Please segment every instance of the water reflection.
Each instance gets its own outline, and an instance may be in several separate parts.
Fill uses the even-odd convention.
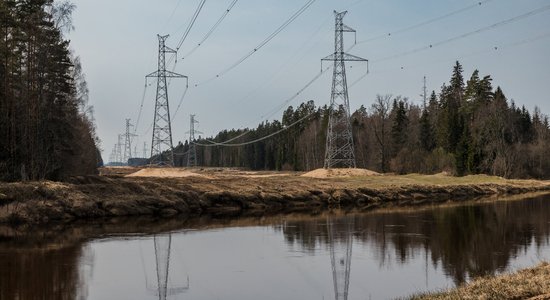
[[[404,296],[427,289],[439,289],[463,282],[474,276],[497,273],[512,268],[536,264],[538,258],[550,259],[550,196],[518,201],[502,201],[409,210],[365,213],[327,212],[316,215],[292,215],[224,220],[203,219],[137,220],[35,230],[20,231],[0,226],[0,299],[160,299],[330,299],[384,299]],[[189,288],[189,274],[193,274],[193,287]]]
[[[354,219],[350,217],[345,217],[341,218],[336,221],[332,216],[327,216],[327,228],[328,242],[330,251],[331,265],[334,287],[335,300],[347,300],[348,298],[350,272],[351,266],[353,236],[352,238],[353,223]]]
[[[536,248],[549,245],[550,227],[550,201],[547,197],[522,201],[496,202],[481,205],[475,204],[461,206],[443,207],[418,211],[378,213],[366,215],[333,216],[329,218],[328,235],[325,231],[321,223],[309,220],[288,221],[282,228],[286,240],[290,247],[298,246],[304,251],[314,255],[319,245],[328,245],[350,243],[345,237],[351,234],[358,244],[372,246],[368,251],[373,251],[380,266],[393,263],[387,259],[395,256],[395,263],[404,264],[416,259],[420,250],[429,255],[432,266],[436,269],[440,264],[447,275],[451,276],[456,284],[464,282],[469,278],[503,271],[510,266],[510,261],[524,253],[533,244]],[[335,224],[341,237],[334,242],[331,234],[333,225],[329,224]],[[335,290],[341,290],[335,283]],[[349,264],[352,259],[343,261]],[[344,292],[348,289],[343,284]]]
[[[168,296],[173,296],[184,292],[189,289],[189,277],[187,277],[187,285],[183,286],[170,288],[168,287],[170,266],[170,260],[172,237],[172,233],[167,235],[155,235],[153,239],[154,243],[155,255],[156,268],[157,282],[157,294],[159,300],[166,300]]]
[[[18,299],[22,300],[41,299],[58,299],[63,300],[86,299],[88,291],[87,283],[93,272],[92,264],[93,258],[88,250],[80,245],[51,245],[47,248],[23,247],[15,247],[1,243],[0,252],[0,299]]]

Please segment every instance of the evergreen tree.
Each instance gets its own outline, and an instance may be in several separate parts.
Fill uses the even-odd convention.
[[[397,155],[404,145],[407,140],[407,129],[409,121],[407,114],[407,110],[405,106],[405,101],[400,99],[395,99],[393,103],[392,114],[394,115],[393,119],[393,123],[391,131],[393,143],[393,156]]]

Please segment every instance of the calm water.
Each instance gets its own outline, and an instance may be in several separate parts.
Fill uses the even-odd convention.
[[[185,221],[178,225],[158,223],[147,225],[135,223],[52,229],[43,232],[23,233],[7,228],[0,229],[0,299],[263,299],[387,299],[406,296],[416,292],[452,287],[475,276],[498,273],[536,264],[542,260],[550,260],[550,196],[518,201],[497,201],[463,205],[410,210],[363,213],[324,213],[317,216],[292,215],[266,218]],[[159,234],[124,234],[154,227]]]

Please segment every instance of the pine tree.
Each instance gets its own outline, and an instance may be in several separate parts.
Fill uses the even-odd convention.
[[[393,103],[392,114],[394,115],[392,128],[391,130],[393,145],[393,156],[397,155],[404,145],[407,140],[407,129],[409,121],[407,114],[407,110],[405,106],[405,101],[400,99],[395,99]]]

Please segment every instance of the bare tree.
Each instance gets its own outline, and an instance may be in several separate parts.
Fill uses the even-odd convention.
[[[378,152],[380,163],[381,172],[386,172],[388,168],[388,163],[390,155],[391,145],[391,140],[390,133],[391,127],[389,123],[390,121],[390,106],[392,95],[386,94],[388,95],[377,95],[375,102],[372,106],[371,126],[374,132],[376,143],[377,141]]]

